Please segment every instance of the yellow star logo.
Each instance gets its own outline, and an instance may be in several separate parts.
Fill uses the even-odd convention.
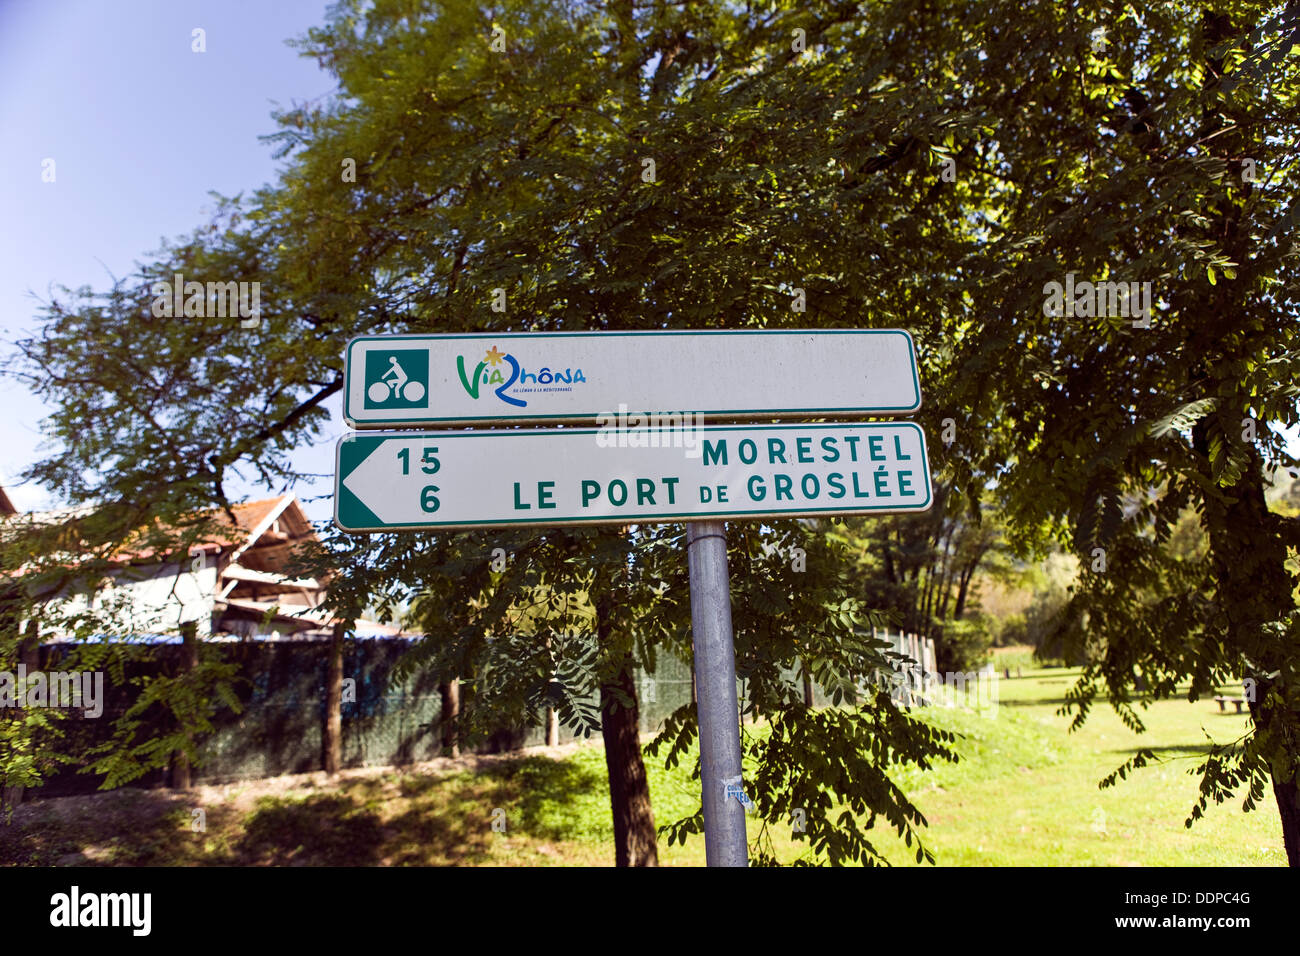
[[[495,345],[487,352],[484,361],[490,365],[495,366],[499,364],[506,355],[498,351]]]

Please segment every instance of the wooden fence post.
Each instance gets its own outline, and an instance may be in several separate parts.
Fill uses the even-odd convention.
[[[179,666],[181,674],[188,674],[197,667],[198,660],[197,637],[197,622],[190,621],[181,623],[182,645]],[[173,753],[172,776],[172,789],[189,789],[192,784],[191,766],[188,755],[185,751],[179,750]]]
[[[40,649],[39,623],[33,619],[28,622],[25,637],[20,641],[18,651],[18,662],[24,665],[28,673],[35,671],[40,669]],[[8,810],[18,806],[22,801],[25,791],[22,786],[0,788],[0,823]]]
[[[553,747],[559,745],[559,726],[558,713],[554,708],[548,707],[546,710],[546,723],[547,727],[546,736],[546,745]]]
[[[343,679],[343,655],[345,634],[351,628],[351,622],[340,618],[334,624],[329,653],[326,694],[326,719],[323,738],[323,760],[325,772],[331,776],[337,775],[341,767],[342,745],[341,711]]]
[[[459,734],[458,723],[460,712],[459,678],[453,678],[439,685],[441,700],[440,721],[443,756],[459,757]]]

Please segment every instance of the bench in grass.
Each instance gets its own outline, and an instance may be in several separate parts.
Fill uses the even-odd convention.
[[[1217,696],[1213,699],[1218,703],[1220,712],[1225,712],[1226,708],[1226,703],[1230,702],[1234,704],[1236,709],[1236,713],[1242,713],[1243,706],[1246,702],[1246,698],[1236,698],[1225,696]]]

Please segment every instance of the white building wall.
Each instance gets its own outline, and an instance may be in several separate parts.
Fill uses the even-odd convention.
[[[51,617],[56,620],[67,613],[77,613],[93,609],[102,624],[98,632],[124,635],[177,634],[182,623],[195,621],[200,638],[210,636],[218,577],[216,565],[204,563],[197,567],[188,560],[180,563],[126,568],[111,574],[112,584],[91,596],[87,589],[81,589],[51,603]],[[43,630],[43,637],[52,638],[72,636],[55,626]]]

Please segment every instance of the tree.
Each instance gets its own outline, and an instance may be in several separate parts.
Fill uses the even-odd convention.
[[[1110,15],[1103,4],[1048,11],[1021,30],[1016,8],[999,3],[940,20],[899,2],[869,9],[816,7],[802,14],[814,56],[798,58],[788,40],[794,20],[774,11],[689,13],[655,5],[644,43],[648,95],[624,98],[607,115],[629,142],[578,124],[573,115],[593,102],[566,90],[549,109],[520,109],[509,91],[494,91],[493,106],[518,119],[510,149],[493,151],[474,183],[510,183],[536,197],[524,216],[482,215],[494,228],[459,237],[419,209],[399,235],[440,237],[420,259],[459,279],[469,254],[489,263],[486,285],[516,286],[530,316],[610,322],[630,300],[642,321],[736,324],[748,316],[779,317],[797,281],[806,292],[805,323],[835,325],[856,319],[848,303],[914,329],[924,350],[934,426],[945,407],[960,418],[951,462],[959,491],[976,502],[995,478],[1014,541],[1029,549],[1064,539],[1088,563],[1076,608],[1107,653],[1087,671],[1077,697],[1083,715],[1099,687],[1137,727],[1129,688],[1140,665],[1159,696],[1190,678],[1194,697],[1234,672],[1255,674],[1261,688],[1251,739],[1207,758],[1203,797],[1219,799],[1249,780],[1248,808],[1271,776],[1291,860],[1296,858],[1296,714],[1294,582],[1285,562],[1296,524],[1267,512],[1261,490],[1261,462],[1286,460],[1276,433],[1263,426],[1255,442],[1243,441],[1244,420],[1295,424],[1295,325],[1287,242],[1295,201],[1287,176],[1258,182],[1254,168],[1291,169],[1296,77],[1281,65],[1296,12],[1246,2],[1125,17],[1105,44],[1096,44],[1092,25]],[[1199,507],[1211,544],[1212,577],[1154,607],[1139,607],[1134,594],[1179,570],[1161,565],[1155,546],[1187,502]],[[1072,286],[1075,274],[1089,282],[1138,282],[1137,295],[1103,305],[1081,296],[1076,314],[1054,314],[1049,283]],[[629,173],[657,154],[661,188],[641,189]],[[1125,495],[1148,499],[1127,517],[1120,506]],[[629,91],[635,75],[624,70],[610,88]],[[519,283],[523,263],[549,263]]]
[[[453,674],[471,690],[474,702],[468,714],[458,714],[458,729],[482,735],[504,715],[517,722],[534,722],[538,713],[554,712],[558,721],[586,734],[600,730],[606,747],[617,865],[656,865],[656,835],[641,747],[634,667],[646,655],[631,618],[639,608],[648,614],[655,598],[652,583],[641,581],[624,537],[604,529],[588,532],[532,534],[505,541],[484,535],[438,536],[400,579],[388,563],[378,575],[389,580],[404,580],[422,590],[411,620],[428,634],[424,646],[405,660],[402,667],[427,666],[442,674]],[[511,556],[499,570],[491,571],[497,549]],[[587,702],[596,695],[598,711]]]
[[[934,506],[925,514],[849,520],[841,533],[856,553],[863,596],[873,607],[895,611],[904,630],[935,641],[936,667],[939,671],[967,671],[980,666],[992,638],[980,627],[975,641],[963,636],[972,629],[950,626],[961,621],[974,603],[977,572],[994,570],[1005,548],[996,510],[983,502],[976,512],[968,512],[963,498],[952,494],[952,485],[939,473],[934,482]]]
[[[999,5],[954,27],[980,54],[961,63],[958,84],[966,109],[998,118],[987,141],[958,136],[957,146],[972,156],[966,182],[980,212],[979,247],[951,260],[969,300],[950,317],[952,359],[942,393],[966,414],[957,427],[961,451],[977,469],[1001,468],[997,487],[1016,541],[1039,546],[1058,539],[1078,555],[1084,571],[1071,607],[1077,637],[1096,651],[1070,699],[1080,721],[1101,692],[1132,727],[1142,729],[1135,703],[1174,695],[1185,680],[1193,701],[1235,675],[1257,681],[1250,735],[1227,746],[1206,747],[1199,800],[1187,822],[1245,785],[1245,809],[1253,809],[1271,780],[1290,863],[1300,865],[1300,808],[1296,804],[1300,725],[1300,628],[1286,554],[1299,542],[1296,523],[1266,509],[1263,464],[1290,463],[1277,428],[1297,424],[1297,336],[1294,255],[1297,73],[1283,58],[1295,41],[1297,4],[1180,4],[1110,20],[1109,44],[1100,50],[1088,34],[1104,7],[1059,9],[1034,20],[1026,36]],[[1150,313],[1133,317],[1081,293],[1067,312],[1059,293],[1077,277],[1080,282],[1133,281],[1150,297]],[[1208,540],[1208,563],[1180,566],[1162,547],[1185,506],[1194,507]],[[1134,698],[1136,673],[1144,674],[1149,691]],[[1152,760],[1145,750],[1119,772]],[[913,34],[906,39],[930,49],[934,42]]]
[[[1006,518],[1008,543],[1026,553],[1061,542],[1086,568],[1070,612],[1098,650],[1074,696],[1081,720],[1101,691],[1138,728],[1132,688],[1139,669],[1157,698],[1190,680],[1194,698],[1229,676],[1255,675],[1252,735],[1206,757],[1201,804],[1247,784],[1250,808],[1271,778],[1291,861],[1297,860],[1296,749],[1300,718],[1294,564],[1297,522],[1265,507],[1260,466],[1289,460],[1271,423],[1296,425],[1295,160],[1298,79],[1287,61],[1297,10],[1244,2],[1116,10],[1100,2],[1040,9],[1028,23],[1012,3],[966,4],[940,18],[918,0],[853,4],[507,3],[493,7],[383,1],[343,4],[302,45],[339,77],[338,95],[279,115],[285,170],[278,183],[221,207],[212,229],[169,247],[111,294],[51,303],[42,333],[21,343],[27,374],[57,409],[50,431],[65,443],[30,474],[73,501],[168,502],[178,513],[224,497],[225,476],[241,468],[271,483],[295,480],[289,449],[318,435],[325,401],[340,389],[342,345],[352,334],[401,331],[900,326],[914,331],[921,354],[927,433],[956,435],[931,451],[968,515],[993,491]],[[806,576],[775,566],[753,576],[763,531],[733,528],[738,662],[773,733],[750,743],[758,808],[768,823],[806,805],[811,846],[831,861],[877,858],[866,831],[836,825],[831,808],[840,799],[912,835],[921,818],[886,777],[891,762],[940,760],[945,746],[877,696],[856,712],[809,711],[785,668],[803,665],[825,687],[844,691],[888,662],[862,633],[874,619],[845,571],[853,558],[829,536],[778,521],[766,533],[807,543]],[[555,632],[550,656],[469,621],[444,652],[461,673],[525,712],[534,679],[505,650],[550,674],[573,661],[584,682],[606,665]],[[148,310],[151,283],[177,270],[264,282],[263,327],[156,320]],[[462,569],[488,582],[481,542],[460,554],[379,539],[345,547],[368,593]],[[663,536],[597,539],[596,551],[630,555],[666,586],[650,622],[649,646],[684,646],[684,632],[656,630],[680,612],[680,561]],[[1058,315],[1048,288],[1124,280],[1151,292],[1149,323],[1118,313],[1119,299]],[[1159,547],[1186,504],[1196,508],[1210,545],[1203,569],[1170,565]],[[657,751],[675,760],[694,737],[690,710],[672,716]],[[534,583],[577,594],[596,565],[583,564]],[[835,776],[805,756],[827,747],[850,768]],[[1106,45],[1092,37],[1101,22],[1113,26]],[[493,594],[508,609],[524,592]]]

